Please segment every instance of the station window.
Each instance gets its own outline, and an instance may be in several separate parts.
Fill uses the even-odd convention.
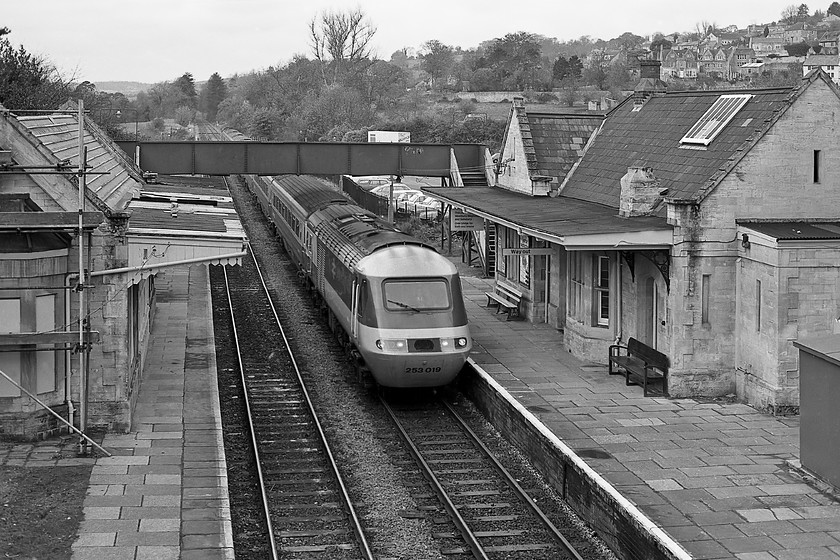
[[[524,255],[519,257],[519,276],[518,280],[522,285],[530,287],[530,256]],[[519,234],[519,242],[518,246],[521,248],[529,248],[531,245],[531,239],[528,235]]]
[[[62,361],[58,359],[58,351],[51,350],[55,345],[39,345],[36,350],[31,345],[17,347],[13,346],[7,347],[0,354],[0,370],[15,382],[23,385],[27,390],[40,394],[56,391],[56,376],[63,369]],[[51,332],[56,330],[57,318],[61,316],[61,297],[50,293],[34,294],[30,291],[23,291],[22,297],[0,299],[0,334],[8,334],[26,332]],[[21,397],[21,389],[0,375],[0,397]]]
[[[821,150],[813,150],[813,183],[820,183]]]
[[[21,332],[21,300],[17,298],[0,299],[0,316],[4,317],[0,325],[0,334],[17,333]],[[10,378],[17,383],[21,383],[21,369],[22,353],[15,351],[0,352],[0,369]],[[4,377],[0,376],[0,397],[20,397],[20,389]]]
[[[505,268],[505,274],[506,278],[515,282],[519,277],[519,257],[513,256],[504,257],[506,265]],[[505,248],[515,248],[519,247],[519,235],[517,231],[510,228],[506,228],[505,243]]]
[[[583,254],[579,252],[568,252],[569,277],[570,277],[569,291],[568,312],[569,316],[582,322],[584,315],[584,297],[583,299],[585,280],[584,275]]]
[[[595,262],[594,303],[595,321],[598,326],[609,326],[610,298],[609,290],[610,270],[610,260],[608,256],[595,256]]]

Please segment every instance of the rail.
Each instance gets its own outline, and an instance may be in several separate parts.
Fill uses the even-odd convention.
[[[263,273],[248,243],[248,251],[252,258],[262,290],[266,297],[290,359],[298,385],[302,393],[312,421],[318,433],[329,463],[330,469],[335,478],[348,517],[352,526],[352,530],[364,559],[373,560],[374,556],[363,530],[362,524],[350,498],[346,485],[341,474],[325,433],[303,378],[282,324],[276,307],[272,299]],[[260,477],[261,490],[265,496],[265,481]],[[251,417],[249,410],[248,417],[252,426]],[[252,439],[256,450],[256,438]],[[245,375],[243,370],[243,381]]]

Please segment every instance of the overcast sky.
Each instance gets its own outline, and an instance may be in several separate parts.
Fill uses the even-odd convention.
[[[288,62],[295,53],[309,55],[308,22],[320,11],[361,8],[378,29],[373,41],[376,55],[387,61],[395,50],[407,47],[419,50],[424,42],[433,39],[469,50],[483,41],[521,30],[565,41],[586,35],[607,40],[627,31],[640,35],[693,30],[699,20],[723,25],[774,22],[791,0],[740,1],[716,0],[677,2],[670,0],[604,0],[597,2],[558,0],[532,0],[525,2],[494,0],[160,0],[4,0],[0,25],[11,28],[10,42],[51,60],[66,76],[81,81],[136,81],[149,83],[172,80],[188,71],[200,82],[217,72],[224,77]],[[826,10],[827,6],[811,5],[811,10]]]

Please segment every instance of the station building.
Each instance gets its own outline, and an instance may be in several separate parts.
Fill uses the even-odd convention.
[[[798,409],[798,354],[793,341],[840,332],[840,92],[823,71],[810,72],[797,87],[749,90],[668,92],[659,79],[658,61],[642,61],[642,78],[634,94],[604,116],[530,114],[521,99],[515,99],[496,170],[496,185],[483,188],[426,189],[446,203],[485,220],[485,253],[497,283],[522,292],[521,310],[529,321],[550,323],[563,331],[565,347],[580,359],[606,365],[609,346],[633,337],[667,355],[670,362],[668,388],[671,397],[735,395],[751,405],[778,413]]]
[[[0,434],[32,438],[47,435],[63,426],[44,406],[75,425],[121,431],[129,430],[156,304],[154,274],[163,267],[216,263],[237,263],[243,254],[243,232],[226,189],[198,188],[183,177],[165,184],[149,184],[140,169],[99,128],[78,113],[77,107],[42,115],[18,115],[0,106],[0,368],[12,381],[0,375]],[[80,246],[85,279],[80,283]],[[82,159],[86,160],[86,172],[79,172]],[[80,214],[80,189],[83,193],[84,207]],[[81,215],[83,235],[78,235]]]

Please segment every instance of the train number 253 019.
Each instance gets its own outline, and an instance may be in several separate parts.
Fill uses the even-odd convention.
[[[438,373],[441,371],[441,367],[425,367],[427,368],[419,367],[407,367],[404,372],[409,374],[432,373]]]

